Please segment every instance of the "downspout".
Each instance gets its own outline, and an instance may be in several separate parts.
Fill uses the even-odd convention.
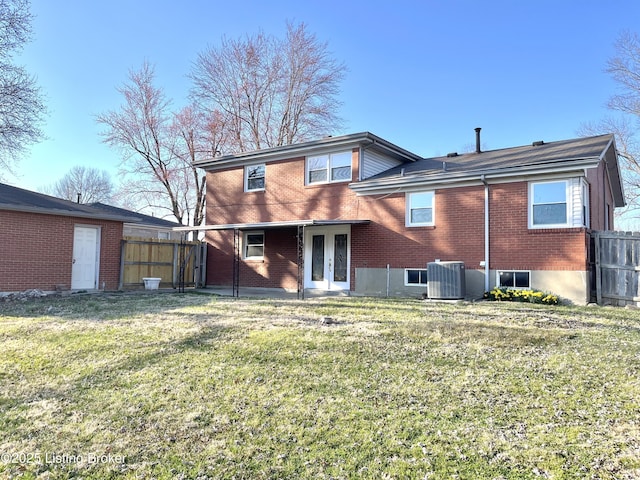
[[[485,272],[485,290],[487,293],[490,289],[490,282],[489,243],[489,229],[490,225],[489,220],[489,186],[483,173],[480,178],[481,181],[484,185],[484,229],[484,244],[485,250],[484,254]]]

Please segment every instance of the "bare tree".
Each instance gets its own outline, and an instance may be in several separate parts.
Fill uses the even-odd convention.
[[[154,68],[146,61],[140,70],[130,72],[129,82],[119,89],[125,101],[121,108],[98,116],[97,121],[106,127],[103,137],[104,142],[122,151],[123,159],[120,165],[123,179],[121,191],[127,192],[129,206],[133,203],[158,210],[168,210],[182,225],[200,225],[204,219],[205,179],[191,163],[203,155],[212,156],[211,149],[217,150],[222,139],[218,132],[222,130],[222,124],[216,113],[204,114],[189,106],[175,115],[170,110],[171,103],[160,88],[154,87]]]
[[[178,161],[172,152],[169,136],[170,112],[170,103],[162,90],[154,86],[154,68],[146,61],[139,71],[130,71],[128,83],[118,89],[124,99],[124,103],[119,110],[99,115],[96,120],[105,126],[106,130],[102,133],[104,142],[113,147],[120,149],[123,159],[120,165],[124,184],[134,188],[129,190],[131,194],[140,198],[150,207],[159,208],[168,208],[179,222],[183,223],[184,211],[179,202],[179,194],[176,190],[175,180]]]
[[[229,142],[224,145],[229,153],[286,145],[324,136],[340,127],[341,121],[336,112],[339,106],[339,83],[344,76],[346,68],[331,57],[327,45],[308,32],[304,24],[295,25],[288,23],[285,39],[278,39],[261,33],[238,40],[223,39],[220,48],[210,48],[199,55],[190,75],[193,82],[192,96],[204,109],[220,111],[224,116]]]
[[[607,62],[607,71],[617,83],[620,88],[618,92],[610,97],[608,104],[609,109],[620,112],[620,115],[606,118],[596,123],[587,123],[582,125],[579,130],[580,135],[593,135],[607,133],[614,133],[617,145],[626,197],[628,204],[625,208],[616,212],[618,216],[622,214],[639,218],[638,212],[640,208],[640,146],[636,132],[640,123],[640,39],[636,33],[625,32],[620,35],[615,44],[616,55]]]
[[[198,110],[197,106],[191,105],[174,115],[171,127],[172,136],[175,140],[173,145],[175,157],[181,160],[183,167],[179,174],[181,178],[183,196],[181,200],[185,206],[185,210],[192,215],[193,225],[200,225],[204,221],[205,213],[205,196],[206,175],[193,166],[193,162],[203,157],[210,158],[216,155],[226,142],[226,131],[223,116],[218,111],[206,113]]]
[[[109,204],[113,200],[114,186],[107,171],[81,166],[75,166],[58,181],[53,184],[49,187],[45,187],[44,192],[54,196],[81,203],[88,203],[101,202]]]
[[[31,22],[30,5],[28,0],[0,0],[0,166],[4,171],[12,172],[12,167],[28,145],[40,141],[43,136],[40,126],[46,111],[39,88],[34,77],[30,76],[24,68],[13,63],[13,55],[22,49],[31,36]]]

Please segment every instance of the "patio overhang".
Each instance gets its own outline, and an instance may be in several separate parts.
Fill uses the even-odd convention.
[[[338,220],[320,219],[308,219],[306,220],[295,220],[267,222],[224,224],[208,225],[193,227],[177,227],[172,230],[177,231],[192,231],[196,230],[200,231],[217,230],[255,230],[279,228],[317,226],[348,225],[369,224],[371,221],[367,219],[342,219]]]

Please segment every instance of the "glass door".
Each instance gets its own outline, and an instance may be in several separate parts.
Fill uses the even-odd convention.
[[[335,227],[308,227],[305,236],[305,288],[336,291],[349,290],[350,282],[349,283],[350,249],[349,243],[350,225]]]

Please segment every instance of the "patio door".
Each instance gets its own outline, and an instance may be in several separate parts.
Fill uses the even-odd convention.
[[[304,264],[305,288],[335,291],[349,290],[350,286],[350,225],[319,227],[308,227],[305,231],[305,259]]]
[[[100,229],[97,227],[75,226],[74,233],[72,274],[71,285],[72,289],[97,289]]]

